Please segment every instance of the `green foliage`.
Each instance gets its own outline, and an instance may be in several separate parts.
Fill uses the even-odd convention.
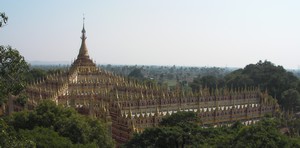
[[[283,92],[289,89],[297,89],[298,86],[299,88],[299,79],[290,72],[288,72],[281,66],[276,66],[272,63],[268,61],[261,62],[260,60],[257,64],[250,64],[248,65],[243,69],[238,70],[224,77],[228,86],[240,87],[247,86],[259,86],[264,90],[268,89],[268,91],[272,96],[277,98],[279,102],[283,101],[281,97],[282,92]]]
[[[225,77],[227,85],[228,86],[236,88],[248,86],[255,86],[254,81],[247,75],[241,74],[243,73],[243,69],[238,69],[240,70],[237,70],[231,73],[226,76]]]
[[[47,74],[54,74],[61,73],[65,70],[64,69],[63,67],[59,67],[61,68],[49,69],[47,72]]]
[[[13,127],[14,127],[14,129],[18,131],[20,129],[33,129],[35,125],[34,120],[32,120],[33,118],[33,114],[28,111],[24,110],[26,111],[18,112],[17,112],[13,114],[9,117],[8,118],[8,124]]]
[[[172,114],[171,116],[164,118],[160,124],[161,127],[151,128],[145,130],[142,134],[138,134],[134,135],[133,139],[124,145],[124,147],[140,148],[141,147],[153,147],[162,148],[166,147],[169,148],[178,147],[182,147],[187,144],[185,143],[190,143],[191,135],[191,134],[196,126],[195,122],[198,122],[198,119],[196,113],[192,112],[177,112],[176,114]]]
[[[15,97],[17,97],[15,101],[14,99],[15,103],[16,104],[20,104],[18,105],[24,106],[26,104],[28,97],[28,96],[25,92],[21,92],[20,94]]]
[[[67,138],[61,136],[60,137],[58,133],[51,129],[47,128],[39,127],[37,127],[32,130],[21,130],[19,131],[19,135],[27,138],[28,139],[29,139],[35,143],[37,147],[41,148],[52,147],[60,148],[69,147],[73,146],[72,142]]]
[[[161,122],[160,121],[160,125],[165,126],[174,126],[190,123],[195,123],[200,121],[195,112],[189,112],[181,111],[179,112],[175,113],[177,114],[172,114],[172,115],[166,118],[163,118]]]
[[[114,143],[112,139],[111,140],[111,135],[109,135],[107,130],[107,126],[100,122],[99,120],[95,119],[87,118],[88,125],[91,127],[89,133],[89,139],[92,139],[89,141],[92,141],[97,144],[97,145],[105,148],[105,147],[109,148],[114,146]]]
[[[68,119],[74,116],[79,116],[73,108],[64,108],[64,107],[59,105],[57,106],[54,102],[47,100],[40,104],[39,104],[35,110],[35,112],[33,112],[35,120],[34,118],[34,122],[35,121],[37,125],[45,127],[50,127],[60,120],[66,119],[66,118]]]
[[[25,76],[29,69],[28,65],[24,59],[24,57],[20,55],[18,51],[16,49],[12,49],[10,46],[4,47],[6,46],[0,46],[0,105],[6,101],[9,95],[17,95],[24,89],[25,85]]]
[[[285,91],[282,94],[281,100],[278,101],[280,101],[279,103],[287,110],[299,110],[300,104],[300,95],[298,91],[294,89],[289,89]]]
[[[159,84],[153,79],[144,79],[143,83],[148,86],[153,86]]]
[[[171,148],[178,147],[182,145],[183,145],[182,135],[183,133],[182,129],[177,127],[162,127],[160,128],[150,128],[145,130],[142,134],[138,134],[134,135],[133,139],[124,145],[124,147],[137,148],[142,148],[146,147],[153,148]]]
[[[66,108],[61,106],[57,106],[54,102],[50,101],[45,101],[37,106],[35,110],[30,112],[26,111],[19,112],[15,113],[8,118],[8,125],[12,126],[15,130],[19,132],[24,131],[26,135],[36,133],[35,135],[37,136],[38,131],[44,132],[45,130],[40,128],[46,128],[49,130],[52,130],[57,133],[50,133],[52,134],[58,134],[59,136],[68,138],[71,142],[71,143],[83,146],[89,145],[89,146],[113,147],[114,143],[110,136],[109,136],[107,128],[105,124],[97,119],[92,119],[88,117],[79,114],[72,108]],[[61,138],[54,135],[54,138],[59,138],[57,139],[66,142],[62,143],[67,145],[70,143]],[[35,138],[29,137],[29,139],[38,140]],[[45,142],[48,137],[43,137]],[[42,127],[37,129],[37,127]]]
[[[6,13],[0,12],[0,27],[4,26],[3,25],[7,23],[8,17],[4,14]]]
[[[135,69],[131,71],[128,75],[128,77],[130,77],[141,80],[142,78],[143,80],[144,76],[140,68],[135,68]]]
[[[251,126],[246,126],[241,129],[235,138],[232,142],[232,147],[247,147],[251,148],[256,147],[265,147],[274,148],[279,147],[277,148],[286,147],[291,147],[296,144],[298,148],[300,145],[297,145],[294,141],[290,139],[286,136],[281,134],[277,129],[278,123],[276,123],[276,120],[269,119],[267,120],[263,120],[256,124]]]
[[[30,70],[26,76],[26,81],[29,82],[33,82],[35,80],[40,79],[46,77],[47,73],[47,71],[43,69],[38,68],[34,68]]]
[[[1,118],[0,119],[0,147],[6,147],[13,148],[26,147],[30,148],[31,147],[35,147],[35,143],[32,141],[28,139],[18,135],[16,131],[10,126]]]
[[[150,65],[152,66],[143,65],[137,66],[139,65],[113,65],[107,64],[109,65],[100,65],[100,67],[107,70],[124,76],[128,76],[130,72],[131,72],[135,69],[140,69],[142,70],[142,74],[144,74],[144,79],[156,80],[159,83],[157,84],[164,85],[166,82],[169,87],[169,88],[173,87],[179,83],[185,85],[189,83],[191,83],[192,80],[199,75],[204,76],[213,76],[218,78],[222,78],[225,75],[232,71],[234,69],[229,68],[207,67],[197,67],[175,66],[160,66]]]
[[[298,118],[294,118],[294,119],[288,121],[288,119],[285,119],[284,122],[286,125],[283,125],[289,128],[289,132],[288,135],[292,137],[299,137],[300,135],[300,121],[299,116]]]
[[[215,89],[217,87],[223,87],[225,84],[224,80],[222,78],[218,78],[214,76],[204,76],[202,77],[198,76],[198,77],[194,79],[192,83],[191,82],[190,86],[192,89],[192,90],[196,92],[199,91],[200,88],[207,87],[211,89]]]
[[[14,49],[13,50],[10,46],[6,46],[0,45],[0,106],[7,101],[10,96],[11,98],[11,95],[18,95],[17,102],[22,105],[26,102],[27,98],[23,95],[19,95],[19,93],[20,94],[25,87],[26,80],[25,76],[30,68],[24,59],[24,57],[19,54],[18,50]],[[2,12],[0,12],[0,27],[7,23],[8,17]]]
[[[87,122],[77,117],[73,116],[71,118],[59,120],[57,124],[55,125],[55,129],[63,136],[68,137],[75,143],[88,143],[89,139],[89,135],[91,130],[91,128]]]

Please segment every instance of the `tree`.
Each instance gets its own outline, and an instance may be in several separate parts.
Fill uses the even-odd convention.
[[[241,88],[247,86],[253,86],[254,84],[253,80],[248,76],[250,75],[246,75],[242,74],[243,70],[244,69],[240,69],[238,70],[237,70],[226,76],[225,75],[225,79],[228,87],[229,86],[235,88]]]
[[[256,64],[253,64],[247,65],[244,69],[242,73],[244,75],[248,75],[250,79],[252,79],[254,83],[254,85],[258,86],[258,85],[263,89],[268,89],[269,93],[274,97],[275,97],[280,101],[282,92],[291,88],[296,88],[298,83],[299,83],[299,79],[290,72],[288,72],[281,66],[276,66],[272,63],[268,61],[260,61]]]
[[[292,137],[296,137],[296,138],[300,136],[300,119],[296,117],[297,118],[285,118],[281,119],[283,120],[284,128],[286,125],[289,129],[288,134],[288,136]]]
[[[210,89],[217,89],[215,88],[219,87],[217,88],[225,86],[224,85],[224,80],[222,78],[218,78],[214,76],[211,75],[200,77],[200,74],[198,77],[194,79],[192,83],[190,84],[190,88],[191,87],[193,91],[198,92],[201,87],[202,87],[202,88],[207,86]]]
[[[163,119],[159,127],[152,128],[146,129],[143,133],[139,134],[135,134],[133,138],[129,142],[124,145],[126,147],[153,147],[163,148],[165,147],[170,148],[177,147],[175,148],[183,147],[189,145],[193,144],[192,143],[191,138],[192,140],[193,135],[197,130],[197,124],[199,121],[198,117],[197,117],[196,113],[192,112],[178,112],[176,113]]]
[[[178,112],[166,118],[163,118],[161,122],[160,121],[160,125],[165,126],[174,126],[182,124],[193,123],[198,122],[200,121],[195,112],[189,112],[181,111],[179,112]]]
[[[32,82],[38,79],[40,79],[46,77],[47,73],[47,71],[43,69],[37,68],[32,68],[34,69],[30,69],[26,77],[26,81],[28,82]]]
[[[150,128],[146,129],[143,133],[139,134],[135,134],[133,138],[127,143],[123,146],[125,147],[132,148],[141,148],[145,147],[154,148],[178,148],[184,146],[182,139],[183,130],[181,128],[177,127],[158,127],[154,128]]]
[[[97,119],[92,119],[88,117],[79,114],[72,108],[66,108],[62,106],[58,105],[51,101],[47,100],[39,104],[35,110],[30,112],[26,111],[19,112],[15,113],[8,118],[8,125],[12,126],[16,131],[29,130],[33,130],[37,127],[40,127],[52,129],[57,132],[59,136],[66,137],[74,144],[83,144],[85,145],[94,144],[98,147],[113,147],[114,143],[111,137],[108,133],[107,126],[102,122]],[[44,138],[49,138],[48,136]]]
[[[6,47],[1,45],[0,48],[0,106],[7,101],[11,94],[12,95],[17,95],[24,89],[25,85],[25,75],[28,71],[29,70],[29,66],[28,65],[24,59],[24,57],[20,55],[18,51],[16,49],[12,49],[10,46],[6,46]],[[1,12],[0,15],[0,27],[7,23],[8,18],[5,14],[5,13]]]
[[[0,28],[5,24],[7,23],[8,17],[4,14],[6,13],[0,12]]]
[[[135,79],[140,79],[140,80],[144,78],[144,74],[143,76],[142,72],[140,68],[136,68],[134,69],[129,73],[128,77],[137,78]]]
[[[293,111],[298,110],[298,109],[300,105],[300,95],[298,91],[294,89],[291,89],[287,90],[282,93],[282,97],[280,98],[282,98],[279,103],[286,109],[284,110],[291,110],[289,111],[293,110],[295,110]]]
[[[19,132],[19,136],[25,137],[36,144],[36,147],[44,148],[49,147],[69,147],[73,146],[72,142],[67,138],[65,137],[59,136],[57,132],[53,131],[52,129],[40,127],[37,127],[32,130],[20,130]]]
[[[16,131],[10,126],[1,118],[0,119],[0,147],[18,148],[21,147],[29,147],[27,148],[35,147],[35,143],[32,141],[28,139],[18,135]]]
[[[268,147],[272,148],[281,147],[300,147],[297,144],[287,137],[283,135],[278,131],[277,127],[279,123],[275,120],[271,119],[265,119],[254,125],[250,126],[246,126],[241,129],[238,134],[232,142],[232,147],[247,147],[251,148],[256,147]]]
[[[5,102],[6,102],[9,96],[12,95],[18,95],[25,87],[26,82],[25,81],[25,76],[29,70],[29,66],[28,65],[24,59],[24,57],[20,55],[18,51],[16,49],[12,49],[10,46],[4,47],[6,46],[0,46],[0,105]]]
[[[284,101],[282,97],[283,95],[282,93],[287,90],[292,89],[300,90],[300,83],[299,79],[290,72],[288,72],[281,66],[276,66],[272,63],[268,61],[259,61],[259,62],[255,64],[251,64],[247,65],[244,69],[240,69],[233,72],[225,76],[225,80],[228,87],[232,86],[236,88],[237,87],[252,86],[259,86],[263,91],[268,89],[268,93],[273,97],[277,99],[281,106]]]

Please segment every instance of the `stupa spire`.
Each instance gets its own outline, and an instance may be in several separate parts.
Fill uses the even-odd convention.
[[[83,15],[83,24],[82,35],[81,37],[82,41],[78,56],[77,58],[80,59],[89,59],[88,51],[85,41],[87,37],[86,36],[86,32],[84,24],[85,26],[85,18]]]

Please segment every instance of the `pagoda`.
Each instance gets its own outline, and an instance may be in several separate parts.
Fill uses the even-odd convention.
[[[86,31],[83,23],[81,40],[81,44],[77,58],[66,71],[56,73],[32,83],[27,87],[26,92],[29,97],[27,105],[29,109],[34,109],[42,100],[51,100],[58,104],[76,109],[81,114],[104,120],[108,124],[109,130],[113,138],[119,143],[123,143],[129,140],[135,132],[142,132],[145,128],[157,126],[164,117],[180,111],[192,111],[197,113],[201,120],[203,125],[214,125],[229,124],[235,121],[241,121],[247,124],[253,123],[258,120],[266,114],[274,114],[278,109],[278,105],[274,99],[270,98],[267,92],[262,93],[259,88],[249,88],[231,89],[225,88],[210,90],[206,87],[202,88],[197,92],[185,91],[178,89],[171,91],[159,85],[146,85],[141,82],[117,75],[99,68],[90,58],[86,44]]]

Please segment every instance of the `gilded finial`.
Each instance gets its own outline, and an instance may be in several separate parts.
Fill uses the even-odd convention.
[[[83,28],[82,32],[83,34],[86,33],[84,25],[85,25],[85,16],[83,12]]]

